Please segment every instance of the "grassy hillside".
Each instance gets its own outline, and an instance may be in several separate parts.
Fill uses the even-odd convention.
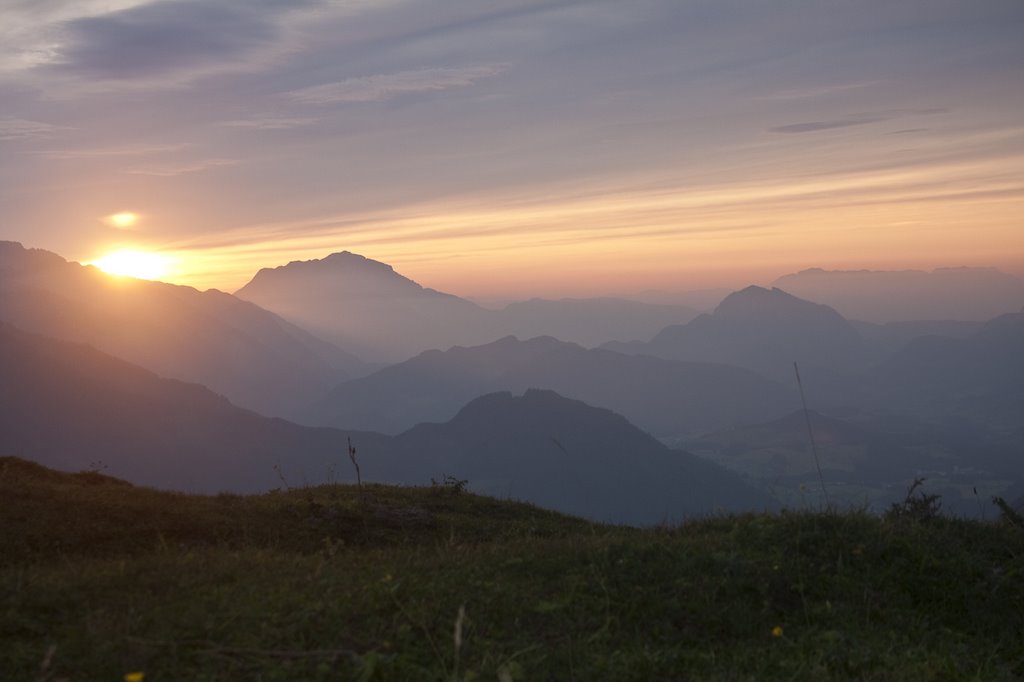
[[[256,496],[191,496],[137,488],[96,473],[62,474],[13,458],[0,459],[0,665],[6,680],[122,680],[126,673],[143,672],[146,680],[427,680],[818,679],[1020,679],[1024,674],[1024,530],[1008,525],[950,520],[885,520],[861,514],[790,513],[707,519],[668,529],[644,530],[595,525],[525,505],[459,493],[458,483],[418,488],[329,486]]]

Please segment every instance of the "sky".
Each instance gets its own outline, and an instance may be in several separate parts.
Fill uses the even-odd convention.
[[[473,297],[573,296],[747,285],[809,267],[882,269],[993,266],[1024,277],[1024,3],[1019,0],[551,0],[1,0],[0,5],[0,236],[86,263],[123,249],[157,253],[166,263],[165,281],[234,291],[259,269],[347,250],[383,261],[426,286]]]

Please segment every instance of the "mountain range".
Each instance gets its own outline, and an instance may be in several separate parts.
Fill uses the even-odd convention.
[[[649,356],[631,356],[601,349],[587,349],[546,336],[523,341],[511,336],[489,344],[429,351],[369,375],[339,384],[316,409],[312,422],[344,427],[397,433],[423,421],[448,420],[466,401],[485,393],[497,391],[521,392],[530,388],[544,388],[623,414],[638,426],[660,437],[699,433],[779,416],[799,405],[795,387],[781,385],[742,368],[716,364],[677,362]]]
[[[815,268],[784,276],[771,284],[799,297],[831,306],[847,318],[878,323],[923,320],[950,320],[985,321],[1005,313],[1021,311],[1024,306],[1024,280],[991,268],[959,267],[932,270],[874,271],[869,270],[831,271]]]
[[[866,372],[861,381],[849,388],[854,399],[864,404],[947,421],[952,419],[1001,432],[1012,433],[1024,427],[1024,312],[1002,315],[986,323],[976,332],[961,338],[937,336],[919,337]],[[1024,438],[1020,448],[1024,452]]]
[[[202,386],[167,379],[83,345],[53,340],[0,324],[0,354],[4,381],[0,382],[0,451],[64,470],[103,470],[136,483],[193,492],[245,492],[320,482],[329,478],[353,480],[347,447],[352,441],[365,479],[423,485],[448,474],[468,478],[472,490],[528,501],[589,518],[622,523],[652,524],[693,514],[762,509],[773,505],[771,498],[724,469],[688,454],[671,451],[617,414],[547,392],[529,391],[521,398],[500,394],[476,398],[446,424],[423,424],[394,438],[367,432],[305,427],[238,408]]]
[[[866,367],[872,358],[872,350],[857,330],[832,308],[800,299],[778,288],[769,289],[751,286],[727,296],[711,314],[703,314],[686,324],[666,327],[648,341],[606,344],[604,348],[628,354],[645,354],[676,361],[724,363],[753,370],[775,380],[792,383],[794,361],[806,370],[830,374]]]
[[[533,389],[516,398],[510,393],[490,394],[472,401],[446,424],[421,424],[396,438],[404,462],[427,453],[436,453],[429,467],[423,462],[417,469],[426,473],[456,472],[473,482],[473,490],[502,498],[525,499],[545,507],[598,520],[641,525],[675,522],[690,516],[730,510],[775,508],[776,502],[727,470],[693,455],[669,449],[615,413],[561,397],[553,392]]]
[[[607,299],[529,300],[493,310],[421,286],[385,265],[347,252],[261,271],[237,295],[112,276],[53,254],[0,241],[0,454],[20,455],[65,469],[86,469],[99,462],[134,482],[191,490],[260,490],[349,474],[348,438],[355,440],[367,479],[421,484],[446,475],[469,479],[473,489],[532,501],[593,518],[650,523],[704,510],[761,508],[771,501],[739,477],[652,439],[691,449],[779,489],[789,504],[806,465],[793,363],[798,362],[813,420],[829,438],[821,452],[833,484],[882,498],[897,484],[887,479],[935,471],[963,502],[965,480],[997,495],[1024,482],[1024,313],[1009,313],[988,320],[914,319],[887,322],[847,320],[836,309],[777,288],[748,287],[725,296],[713,311],[698,315],[691,308]]]
[[[50,252],[26,249],[14,242],[0,242],[0,319],[27,331],[65,340],[86,343],[166,377],[203,384],[240,405],[271,415],[289,416],[341,381],[369,371],[360,359],[257,306],[216,290],[200,292],[192,288],[130,278],[114,278],[93,267],[71,263]]]
[[[236,292],[236,296],[274,312],[366,360],[377,362],[399,362],[427,350],[487,343],[507,335],[526,337],[546,335],[592,347],[618,338],[627,333],[653,333],[667,325],[687,321],[697,314],[692,308],[679,305],[661,305],[609,298],[544,300],[540,299],[510,303],[500,310],[487,309],[463,298],[426,288],[395,272],[391,266],[345,251],[317,260],[291,262],[287,265],[260,270],[252,280]]]
[[[0,451],[65,470],[108,469],[111,473],[136,483],[191,492],[258,491],[281,485],[273,467],[277,466],[292,483],[321,479],[329,465],[345,458],[347,434],[328,429],[310,429],[241,409],[203,386],[165,378],[84,345],[50,339],[0,324],[0,348],[4,380],[0,384]],[[369,437],[358,433],[360,442]]]

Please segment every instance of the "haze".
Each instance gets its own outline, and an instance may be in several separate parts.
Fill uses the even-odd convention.
[[[1016,276],[1024,275],[1024,240],[1020,238],[1024,160],[1024,8],[1018,0],[770,3],[652,0],[631,3],[431,0],[374,2],[205,0],[15,1],[0,6],[0,236],[89,263],[119,251],[160,253],[167,281],[235,292],[260,269],[347,249],[386,263],[428,287],[476,298],[588,296],[764,284],[804,268],[897,270],[990,265]]]

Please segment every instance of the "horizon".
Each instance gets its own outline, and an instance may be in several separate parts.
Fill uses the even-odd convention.
[[[367,6],[312,0],[299,3],[176,0],[18,3],[1,9],[0,94],[6,105],[0,120],[1,236],[89,264],[128,251],[145,255],[168,282],[235,292],[260,269],[348,250],[385,263],[425,286],[477,299],[616,296],[647,290],[684,291],[763,284],[804,269],[932,270],[941,267],[992,267],[1024,279],[1024,252],[1019,216],[1024,214],[1024,129],[1021,125],[1024,6],[1007,0],[859,4],[799,3],[783,8],[690,1],[648,0],[628,8],[609,2],[511,0],[488,8],[466,2],[396,2]]]
[[[993,266],[973,266],[955,265],[924,269],[911,268],[886,270],[866,268],[846,269],[827,269],[814,266],[791,272],[785,272],[763,281],[740,281],[715,287],[660,289],[639,289],[590,293],[586,295],[547,295],[543,292],[519,296],[478,294],[474,292],[458,292],[448,291],[412,277],[392,264],[350,251],[339,251],[308,259],[294,260],[278,264],[260,266],[238,286],[232,288],[210,287],[197,287],[194,283],[174,281],[170,278],[144,272],[147,265],[153,266],[144,258],[139,262],[123,262],[124,253],[112,253],[105,261],[81,262],[44,248],[11,240],[11,242],[27,250],[40,250],[54,254],[69,262],[84,266],[92,266],[115,278],[124,277],[190,287],[200,291],[214,290],[234,295],[264,270],[274,270],[301,263],[318,262],[343,252],[388,266],[398,275],[409,279],[424,288],[458,296],[482,306],[498,308],[511,303],[533,300],[557,300],[618,299],[659,303],[670,301],[673,296],[704,294],[734,293],[750,287],[775,288],[779,280],[786,277],[819,273],[833,275],[870,274],[912,274],[931,275],[961,271],[990,272],[1017,278],[1024,285],[1024,278]],[[132,254],[144,257],[151,254]]]

